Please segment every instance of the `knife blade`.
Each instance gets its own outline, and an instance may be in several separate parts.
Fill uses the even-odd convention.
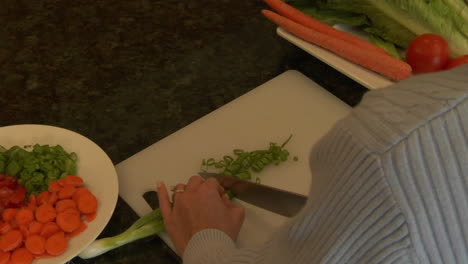
[[[248,203],[267,210],[287,217],[291,217],[297,214],[304,206],[307,200],[307,196],[302,195],[287,191],[264,185],[216,173],[202,172],[198,172],[203,179],[214,178],[226,189],[231,191],[236,198]]]

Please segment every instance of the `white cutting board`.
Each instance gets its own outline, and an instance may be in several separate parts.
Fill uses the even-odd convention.
[[[226,154],[232,154],[232,150],[236,148],[247,150],[263,149],[268,147],[270,142],[282,143],[291,133],[293,137],[287,147],[291,154],[291,159],[283,164],[266,169],[258,174],[263,184],[307,195],[309,191],[312,178],[308,162],[308,157],[312,146],[332,127],[335,122],[343,117],[350,111],[350,107],[309,79],[297,71],[288,71],[194,122],[127,159],[116,166],[119,179],[119,194],[140,216],[148,213],[151,209],[141,195],[148,191],[154,190],[156,181],[162,179],[169,187],[187,181],[189,177],[200,171],[202,158],[221,158]],[[238,201],[246,210],[246,218],[238,239],[239,246],[251,247],[263,242],[287,219],[251,205]],[[173,248],[167,234],[161,234],[162,239]],[[299,156],[298,162],[291,161],[293,156]]]

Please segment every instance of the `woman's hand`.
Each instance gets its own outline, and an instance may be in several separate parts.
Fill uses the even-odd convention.
[[[207,229],[217,229],[223,231],[234,240],[236,240],[244,219],[244,210],[230,201],[224,190],[215,179],[209,179],[205,181],[199,176],[192,176],[186,185],[182,184],[177,185],[174,194],[174,203],[171,205],[168,192],[166,186],[162,183],[157,183],[157,189],[160,207],[163,217],[166,229],[178,253],[182,256],[187,245],[193,235],[202,230]]]

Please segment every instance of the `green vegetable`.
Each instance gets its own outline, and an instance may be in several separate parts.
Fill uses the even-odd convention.
[[[270,143],[269,148],[262,150],[257,150],[250,152],[239,149],[233,150],[234,156],[225,156],[221,159],[217,161],[212,158],[202,161],[202,170],[206,170],[212,167],[223,170],[221,172],[223,175],[236,177],[245,180],[250,180],[252,177],[252,173],[257,173],[262,171],[267,166],[272,164],[277,165],[287,160],[289,156],[289,152],[283,148],[292,139],[292,134],[283,144],[279,145],[275,143]],[[257,178],[256,182],[261,181]]]
[[[379,37],[372,34],[369,34],[369,41],[375,45],[380,47],[386,51],[394,58],[402,60],[402,57],[393,43],[386,41]]]
[[[6,174],[18,178],[18,183],[25,187],[28,193],[37,194],[48,189],[48,182],[55,181],[68,175],[75,175],[77,168],[77,155],[74,153],[67,153],[60,145],[54,146],[36,144],[36,145],[23,148],[16,146],[6,149],[0,146],[0,174]],[[24,148],[33,148],[30,152]]]
[[[295,7],[299,9],[304,13],[322,22],[332,26],[336,24],[344,24],[348,25],[355,26],[369,25],[369,21],[365,15],[351,13],[349,12],[336,10],[322,9],[312,5],[310,0],[295,0],[293,1],[287,1],[292,3]]]
[[[131,226],[127,230],[120,234],[113,237],[99,239],[90,244],[86,249],[79,254],[79,257],[86,259],[92,258],[98,256],[118,247],[134,241],[140,239],[153,235],[157,234],[164,231],[164,227],[162,215],[160,209],[157,209],[144,216],[139,219]]]
[[[329,17],[326,19],[340,19],[340,17],[345,17],[355,15],[366,15],[367,21],[360,24],[366,32],[378,36],[383,39],[404,48],[417,36],[426,33],[432,33],[437,34],[443,37],[448,41],[452,55],[456,57],[461,55],[468,54],[468,10],[467,5],[464,0],[413,0],[409,1],[397,0],[303,0],[299,1],[291,1],[291,3],[300,9],[304,10],[313,9],[319,10],[320,15]]]

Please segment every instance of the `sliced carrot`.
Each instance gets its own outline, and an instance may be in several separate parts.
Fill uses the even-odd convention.
[[[49,199],[48,203],[52,205],[54,205],[58,200],[58,196],[57,192],[53,192],[55,193],[51,193]]]
[[[44,225],[44,224],[37,221],[32,221],[29,225],[29,232],[31,235],[38,234],[41,232]]]
[[[397,81],[402,80],[410,76],[412,70],[410,65],[402,61],[385,54],[371,50],[362,49],[355,45],[340,39],[336,38],[306,27],[291,20],[268,10],[262,10],[262,12],[269,20],[288,31],[294,35],[308,42],[312,43],[329,50],[334,53],[346,59]]]
[[[0,251],[0,264],[7,264],[9,262],[11,254],[10,252],[6,252]]]
[[[83,194],[78,198],[77,203],[79,211],[85,214],[88,214],[96,212],[97,208],[97,200],[95,196],[91,193],[86,193],[88,194]]]
[[[70,176],[66,176],[63,180],[65,181],[63,181],[65,185],[70,185],[75,187],[79,187],[83,185],[83,179],[81,177],[72,175],[68,175]]]
[[[22,233],[23,237],[24,238],[28,237],[30,235],[28,226],[26,225],[20,225],[19,228],[20,232]]]
[[[63,212],[68,213],[77,214],[75,215],[81,216],[81,215],[80,211],[76,208],[69,208],[63,211]]]
[[[54,256],[51,255],[47,253],[42,253],[44,254],[34,255],[34,258],[39,259],[54,257]]]
[[[3,211],[2,217],[5,222],[9,222],[15,219],[16,214],[18,210],[19,209],[13,208],[8,208]]]
[[[63,212],[57,214],[56,221],[59,227],[65,232],[72,232],[78,228],[79,228],[81,222],[80,220],[80,216],[76,214],[72,213]]]
[[[42,223],[46,223],[54,220],[56,216],[56,212],[52,205],[48,204],[43,204],[37,208],[36,213],[35,211],[36,220]]]
[[[76,202],[77,202],[78,198],[82,195],[84,194],[91,193],[87,188],[83,187],[79,188],[78,188],[74,195],[72,199]]]
[[[23,238],[23,237],[22,233],[18,230],[12,230],[0,237],[0,249],[4,251],[10,251],[16,248],[21,245]]]
[[[36,205],[36,196],[32,194],[30,194],[28,198],[28,202],[29,204],[33,204]]]
[[[33,254],[42,254],[45,252],[45,248],[46,238],[43,237],[39,235],[32,235],[27,238],[25,242],[25,247]]]
[[[65,237],[65,233],[63,232],[58,232],[47,239],[45,247],[47,253],[56,256],[61,254],[66,250],[67,246],[67,241]]]
[[[50,222],[45,224],[44,225],[40,233],[40,235],[46,238],[50,237],[51,236],[60,231],[60,229],[58,225],[54,222]]]
[[[87,222],[91,222],[96,218],[97,214],[96,212],[89,214],[85,214],[85,219]]]
[[[83,232],[87,229],[87,225],[83,222],[80,222],[80,226],[75,230],[73,232],[69,233],[69,236],[72,238]]]
[[[28,208],[33,211],[36,209],[37,205],[36,196],[32,194],[30,194],[28,200]]]
[[[303,13],[297,9],[284,2],[280,0],[264,0],[270,7],[276,11],[281,15],[293,21],[306,27],[317,31],[324,34],[340,39],[356,46],[361,49],[370,50],[384,54],[387,54],[387,52],[379,47],[373,44],[351,34],[336,29],[332,27]]]
[[[49,183],[49,186],[48,191],[51,192],[56,192],[60,191],[61,187],[62,188],[59,184],[58,182],[54,181],[53,181]]]
[[[46,191],[45,191],[41,193],[40,193],[36,199],[36,204],[39,206],[45,203],[48,203],[49,202],[50,192]]]
[[[22,208],[20,209],[19,209],[15,217],[15,219],[18,225],[26,225],[33,221],[34,220],[34,216],[33,211],[27,208]]]
[[[18,248],[12,253],[10,258],[10,262],[16,264],[28,264],[32,263],[33,259],[33,255],[25,248]]]
[[[10,223],[6,222],[2,222],[0,225],[0,234],[4,234],[12,230],[13,228]]]
[[[56,181],[61,187],[64,187],[66,185],[65,180],[64,178],[60,179]]]
[[[65,211],[66,209],[73,208],[77,208],[76,202],[71,199],[63,199],[65,200],[61,200],[56,203],[55,208],[58,214],[59,213]]]
[[[65,199],[72,198],[73,195],[76,191],[76,187],[75,187],[71,185],[65,185],[58,193],[58,198],[61,199]]]

